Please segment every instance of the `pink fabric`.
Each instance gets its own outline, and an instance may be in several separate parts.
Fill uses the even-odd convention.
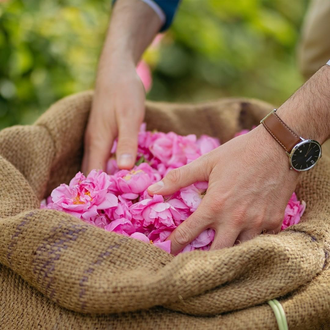
[[[152,83],[152,78],[151,71],[148,65],[145,61],[141,60],[138,65],[136,69],[139,76],[143,84],[146,91],[147,92],[151,89]]]

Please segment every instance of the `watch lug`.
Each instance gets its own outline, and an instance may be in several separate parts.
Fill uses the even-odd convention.
[[[274,109],[264,117],[260,122],[262,125],[263,123],[263,122],[275,112],[276,112],[277,109]]]

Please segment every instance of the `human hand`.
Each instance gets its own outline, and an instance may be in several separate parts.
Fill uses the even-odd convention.
[[[122,169],[129,169],[133,167],[135,163],[138,141],[138,133],[142,122],[144,118],[145,108],[145,93],[143,85],[137,74],[134,62],[125,58],[121,58],[111,63],[107,68],[100,66],[98,75],[96,85],[92,108],[85,136],[85,148],[82,169],[87,174],[93,169],[104,169],[109,158],[114,140],[118,137],[118,142],[116,154],[118,166]]]
[[[147,191],[151,194],[169,195],[182,188],[198,181],[209,181],[208,189],[206,194],[197,210],[177,228],[173,232],[170,236],[172,253],[176,254],[192,241],[203,231],[208,228],[215,229],[215,236],[211,249],[218,249],[232,246],[237,242],[243,242],[253,238],[263,232],[272,233],[279,233],[283,221],[285,208],[297,184],[299,174],[289,169],[288,158],[284,151],[261,125],[249,133],[231,140],[223,145],[185,166],[171,171],[157,184],[149,187]]]

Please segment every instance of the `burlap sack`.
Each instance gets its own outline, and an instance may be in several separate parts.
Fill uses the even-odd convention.
[[[273,312],[266,302],[276,297],[283,305],[290,329],[330,329],[330,275],[329,260],[330,238],[330,208],[329,204],[330,180],[330,159],[325,156],[317,167],[303,176],[297,192],[307,203],[307,210],[301,223],[277,235],[262,235],[246,243],[231,248],[209,252],[195,251],[174,257],[151,245],[94,227],[64,213],[39,209],[40,201],[62,182],[68,182],[80,168],[83,136],[92,100],[92,92],[86,92],[65,99],[55,104],[32,126],[17,126],[0,131],[0,329],[217,329],[277,329],[277,324]],[[223,141],[231,139],[236,131],[253,126],[271,109],[270,105],[257,101],[233,99],[198,105],[171,105],[163,103],[147,103],[147,129],[170,130],[183,134],[193,133],[217,136]]]

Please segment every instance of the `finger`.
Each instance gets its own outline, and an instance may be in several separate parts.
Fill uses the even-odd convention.
[[[227,221],[228,222],[223,222],[223,226],[222,224],[216,231],[214,240],[211,246],[210,250],[216,250],[228,247],[232,247],[237,239],[239,235],[239,229],[234,227]]]
[[[281,230],[283,220],[284,216],[284,211],[280,212],[269,212],[267,216],[263,217],[263,223],[264,221],[263,227],[263,229],[262,233],[267,234],[276,234],[280,232]]]
[[[248,241],[254,238],[263,233],[265,233],[268,231],[262,231],[254,229],[251,229],[244,231],[240,233],[237,239],[237,241],[239,241],[241,243]]]
[[[209,227],[208,217],[205,217],[204,210],[201,206],[188,218],[172,232],[168,239],[171,241],[171,253],[175,255],[183,249],[190,243],[202,232]]]
[[[148,188],[148,192],[152,195],[156,193],[163,195],[169,195],[177,191],[182,188],[190,185],[196,182],[201,181],[208,181],[210,172],[208,158],[202,157],[187,165],[170,171],[162,180],[152,185]]]
[[[277,226],[272,225],[268,227],[270,228],[261,230],[256,228],[252,228],[241,232],[238,238],[236,239],[241,243],[242,243],[252,239],[260,235],[261,234],[274,234],[278,233],[281,229],[281,225]]]
[[[98,169],[105,170],[106,164],[110,156],[111,151],[111,147],[114,140],[113,136],[109,130],[102,129],[101,125],[95,128],[93,124],[89,124],[85,134],[85,147],[82,168],[83,171],[86,175],[90,173],[90,171],[94,169]]]
[[[276,234],[280,232],[281,230],[281,228],[282,224],[280,225],[275,228],[269,229],[264,231],[263,233],[268,234]]]
[[[82,163],[81,170],[85,175],[88,175],[87,171],[88,165],[88,160],[89,156],[85,146]]]
[[[118,145],[117,146],[116,155],[118,167],[121,169],[131,169],[135,165],[136,159],[137,150],[138,142],[138,135],[140,124],[140,122],[137,122],[131,119],[122,122],[119,127]]]

